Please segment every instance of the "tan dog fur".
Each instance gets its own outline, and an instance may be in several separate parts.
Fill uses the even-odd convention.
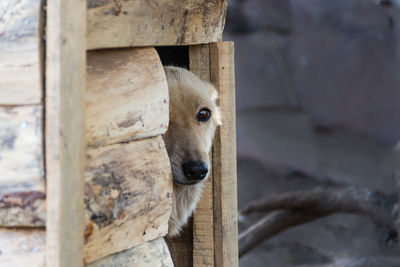
[[[168,236],[174,236],[178,235],[181,229],[193,212],[200,198],[204,182],[208,177],[211,170],[211,164],[209,155],[216,128],[221,122],[219,109],[216,104],[218,94],[216,90],[212,85],[201,80],[194,74],[182,68],[174,67],[165,67],[165,71],[169,87],[170,105],[169,116],[170,114],[170,122],[168,130],[163,137],[165,142],[171,165],[174,184],[173,203],[173,209],[169,221],[169,225]],[[183,172],[182,167],[182,163],[189,160],[200,161],[206,162],[209,167],[208,173],[205,179],[195,184],[190,184]],[[208,108],[211,112],[211,118],[205,122],[200,122],[196,119],[198,112],[203,108]]]

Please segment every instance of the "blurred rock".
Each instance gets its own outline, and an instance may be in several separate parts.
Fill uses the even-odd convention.
[[[284,167],[288,170],[294,170],[310,174],[321,178],[321,182],[326,178],[332,179],[340,183],[353,184],[389,192],[394,189],[395,182],[393,178],[395,155],[391,148],[383,145],[372,139],[344,129],[337,129],[330,132],[321,133],[316,131],[308,116],[297,113],[285,111],[253,111],[237,115],[237,132],[238,156],[243,157],[250,157],[268,166]],[[265,183],[270,184],[266,179]]]
[[[223,39],[235,41],[237,90],[238,98],[238,111],[249,109],[280,108],[300,108],[310,115],[314,124],[326,127],[342,126],[365,134],[391,145],[400,140],[400,76],[397,72],[400,68],[400,9],[396,3],[388,7],[383,7],[375,0],[358,1],[354,0],[344,0],[328,1],[324,0],[302,1],[296,0],[288,1],[236,0],[234,9],[238,17],[237,25],[243,22],[240,34],[229,28],[230,22],[234,20],[235,15],[228,16],[227,29]],[[278,29],[288,29],[286,32]]]
[[[287,52],[287,42],[285,38],[276,34],[267,32],[258,32],[247,35],[234,35],[227,33],[224,35],[224,39],[235,41],[235,69],[237,97],[237,108],[238,112],[243,110],[264,107],[290,107],[297,103],[292,100],[294,89],[284,56]]]
[[[230,32],[243,33],[251,31],[246,18],[243,12],[243,0],[230,0],[228,6],[227,14],[226,18],[226,22],[224,31],[226,32]]]
[[[227,19],[225,32],[238,32],[243,33],[263,30],[276,31],[283,34],[289,32],[291,27],[291,15],[290,1],[288,0],[273,1],[255,0],[230,0],[228,7]]]
[[[375,1],[324,1],[317,1],[292,1],[293,19],[296,34],[290,37],[288,64],[293,80],[299,95],[300,105],[312,118],[314,123],[326,126],[344,126],[372,136],[390,144],[395,144],[400,138],[400,76],[396,70],[400,70],[400,33],[398,29],[399,17],[393,17],[388,10],[377,5]]]
[[[243,13],[246,18],[248,25],[251,30],[263,30],[275,31],[279,33],[285,33],[290,31],[292,26],[292,18],[291,5],[290,0],[271,1],[259,0],[247,0],[243,2]]]
[[[394,156],[392,148],[400,139],[400,0],[283,0],[279,1],[251,0],[230,0],[224,39],[235,41],[235,61],[237,96],[238,178],[239,208],[249,201],[267,195],[296,190],[310,189],[331,179],[336,183],[351,184],[373,188],[392,193],[395,188],[393,173]],[[266,241],[240,260],[241,267],[319,266],[323,267],[350,266],[391,267],[400,265],[400,245],[386,242],[388,233],[378,228],[366,218],[355,215],[336,214],[288,230]],[[247,227],[262,215],[255,214],[244,219],[240,224],[240,229]],[[312,174],[312,178],[301,173]]]

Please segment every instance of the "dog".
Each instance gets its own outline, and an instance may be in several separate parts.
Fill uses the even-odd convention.
[[[169,66],[164,68],[168,84],[170,101],[169,106],[169,110],[170,122],[167,130],[163,137],[169,157],[171,165],[173,181],[173,207],[169,222],[168,236],[173,237],[179,235],[181,228],[185,225],[195,209],[200,198],[205,180],[209,177],[211,164],[209,155],[216,129],[221,123],[221,119],[220,110],[216,103],[219,94],[213,85],[201,80],[194,73],[182,68]]]

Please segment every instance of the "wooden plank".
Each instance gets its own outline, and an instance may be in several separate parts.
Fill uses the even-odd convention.
[[[215,266],[219,267],[222,266],[231,267],[238,266],[238,250],[237,237],[238,233],[237,216],[237,194],[236,171],[236,144],[235,99],[234,66],[234,48],[232,42],[220,42],[210,44],[211,81],[219,91],[220,95],[220,99],[219,104],[221,109],[222,119],[222,126],[217,130],[216,137],[213,148],[214,208],[214,231],[215,253]]]
[[[42,84],[40,54],[41,27],[40,22],[41,0],[23,0],[19,1],[13,0],[2,0],[0,3],[0,78],[0,105],[39,104],[42,98]]]
[[[158,239],[148,242],[128,250],[123,251],[109,256],[99,260],[87,265],[87,267],[128,267],[132,266],[139,267],[172,267],[174,266],[167,246],[163,238],[158,238]]]
[[[45,229],[35,229],[31,230],[25,229],[8,229],[2,228],[0,231],[0,260],[1,266],[20,266],[41,267],[45,266],[46,249],[45,242]]]
[[[160,136],[154,138],[135,141],[128,144],[118,144],[87,150],[87,162],[85,178],[86,182],[86,195],[85,199],[87,224],[85,235],[86,239],[84,255],[87,263],[91,262],[117,252],[128,249],[154,239],[165,235],[168,230],[168,222],[172,207],[172,179],[169,160],[163,140]]]
[[[214,261],[213,216],[213,178],[211,174],[205,183],[202,195],[194,213],[193,220],[193,266],[214,266]],[[210,69],[209,46],[208,44],[206,45],[189,46],[189,54],[190,70],[198,76],[202,80],[210,82]]]
[[[214,42],[221,36],[224,26],[228,0],[214,1],[192,0],[159,0],[155,1],[139,0],[132,1],[98,0],[87,0],[88,13],[87,48],[92,49],[118,47],[138,46],[183,45],[189,45]]]
[[[187,224],[183,227],[179,236],[171,238],[172,237],[167,236],[166,239],[173,261],[175,267],[185,267],[194,266],[193,263],[193,221],[190,217]]]
[[[88,146],[97,146],[129,141],[157,135],[164,133],[168,127],[169,115],[168,86],[163,68],[155,48],[136,49],[127,49],[94,51],[88,53],[86,107],[86,141]]]
[[[84,180],[83,176],[84,164],[84,114],[86,59],[86,10],[85,1],[75,0],[64,1],[60,0],[47,1],[47,17],[46,52],[46,112],[45,138],[46,160],[46,187],[47,205],[46,234],[46,266],[83,266],[84,210],[83,202],[84,194]]]

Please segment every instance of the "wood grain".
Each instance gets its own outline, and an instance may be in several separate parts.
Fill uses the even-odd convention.
[[[166,239],[173,261],[175,267],[188,267],[193,266],[193,222],[192,218],[189,218],[188,222],[182,229],[179,236],[171,238],[167,236]]]
[[[46,210],[45,195],[43,191],[32,191],[28,192],[19,192],[3,194],[0,195],[0,226],[7,227],[32,227],[45,226],[46,214]]]
[[[84,112],[86,69],[86,10],[85,1],[77,0],[52,0],[47,2],[46,67],[46,113],[45,117],[46,185],[47,208],[46,229],[46,266],[78,267],[83,265],[84,221],[84,178],[83,174],[84,168]]]
[[[214,261],[213,216],[213,178],[211,174],[205,183],[202,195],[194,213],[193,218],[193,266],[214,266]],[[210,83],[210,57],[209,44],[205,45],[197,45],[189,47],[189,56],[190,70],[194,73],[201,79]]]
[[[152,48],[128,49],[94,51],[88,53],[87,80],[86,109],[86,141],[88,146],[97,146],[129,141],[157,135],[164,133],[168,127],[169,114],[168,87],[164,71],[156,50]]]
[[[168,221],[172,207],[172,182],[170,165],[163,139],[159,136],[154,138],[130,142],[129,144],[118,144],[87,150],[87,162],[85,178],[86,182],[85,195],[87,225],[85,234],[86,238],[84,255],[85,261],[89,263],[114,253],[128,249],[165,235],[168,229]]]
[[[45,241],[46,243],[45,235],[45,231],[41,229],[24,230],[20,229],[10,229],[2,228],[0,231],[0,262],[1,266],[20,266],[41,267],[45,266],[46,250]]]
[[[163,238],[159,238],[154,240],[135,247],[109,256],[99,260],[87,265],[87,267],[128,267],[132,266],[139,267],[172,267],[174,266],[172,262],[170,254],[167,246]]]
[[[41,24],[40,26],[41,0],[2,0],[0,3],[0,96],[0,105],[39,104],[42,98],[42,83],[40,55],[41,44],[40,40]]]
[[[213,148],[214,208],[214,231],[215,253],[215,266],[220,267],[231,267],[238,266],[238,255],[237,202],[236,161],[236,139],[235,106],[234,59],[234,48],[232,42],[220,42],[210,44],[211,81],[219,91],[220,95],[220,99],[219,103],[222,115],[222,126],[217,130],[216,137]]]
[[[44,179],[42,137],[43,139],[42,128],[42,109],[40,105],[34,106],[8,107],[0,107],[0,194],[35,191],[44,192]]]
[[[215,1],[191,0],[159,0],[155,1],[139,0],[132,1],[110,0],[87,0],[88,11],[87,48],[92,49],[117,47],[138,46],[183,45],[189,45],[214,42],[218,40],[222,34],[224,26],[228,0]]]

